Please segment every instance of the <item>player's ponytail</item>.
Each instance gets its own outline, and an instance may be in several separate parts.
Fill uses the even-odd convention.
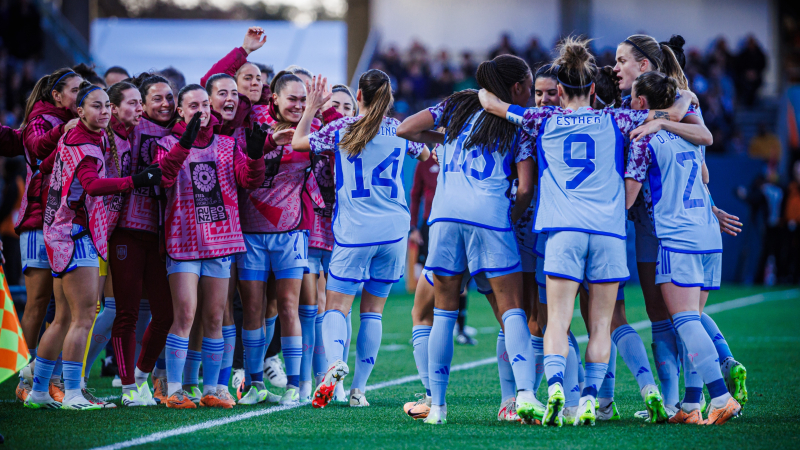
[[[367,143],[373,139],[378,133],[384,117],[390,109],[393,103],[393,99],[390,80],[387,74],[377,69],[371,69],[360,76],[359,87],[364,105],[368,109],[367,114],[351,125],[339,145],[351,156],[360,154],[364,149]]]
[[[659,46],[662,52],[662,59],[661,72],[677,81],[680,88],[685,90],[688,89],[688,81],[682,69],[682,67],[675,53],[670,45],[661,43]]]
[[[24,118],[21,128],[26,126],[34,106],[39,101],[44,101],[51,104],[55,104],[52,94],[53,90],[60,92],[64,89],[68,80],[75,77],[81,76],[70,68],[61,68],[49,75],[46,75],[39,79],[32,90],[27,100],[25,109]]]
[[[665,109],[670,107],[674,103],[679,86],[679,82],[673,78],[658,72],[651,71],[642,74],[637,77],[633,84],[633,89],[636,95],[646,97],[648,101],[648,107],[651,109]]]
[[[464,144],[464,148],[476,146],[491,150],[496,150],[504,155],[514,143],[517,133],[516,126],[502,118],[489,114],[482,110],[476,90],[464,90],[453,94],[446,99],[440,123],[446,130],[446,142],[450,143],[457,139],[466,125],[476,113],[481,112],[468,139]],[[476,80],[481,87],[494,94],[507,103],[512,103],[511,88],[517,83],[523,83],[531,72],[526,62],[518,57],[510,55],[500,55],[492,60],[482,62],[479,66],[476,73]]]
[[[597,70],[594,57],[589,50],[588,45],[590,40],[572,36],[568,36],[558,45],[557,50],[559,55],[552,64],[558,65],[558,82],[562,87],[565,96],[570,97],[582,97],[588,95],[594,82],[596,76]]]

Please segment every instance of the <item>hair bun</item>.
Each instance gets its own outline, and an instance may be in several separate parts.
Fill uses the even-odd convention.
[[[667,44],[671,47],[674,52],[678,52],[683,53],[683,47],[685,44],[685,39],[681,35],[672,35]]]

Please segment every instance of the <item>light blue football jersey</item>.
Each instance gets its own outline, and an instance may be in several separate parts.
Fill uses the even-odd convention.
[[[336,201],[333,220],[333,231],[336,244],[345,247],[356,247],[397,242],[407,236],[409,231],[410,215],[405,196],[402,171],[404,154],[409,152],[409,142],[396,136],[397,120],[384,120],[379,132],[366,146],[360,155],[349,156],[346,151],[340,150],[338,144],[344,136],[346,129],[336,130],[336,153],[335,157]]]
[[[457,139],[438,147],[437,153],[442,169],[438,174],[436,190],[428,223],[430,225],[439,221],[447,221],[463,223],[500,231],[508,231],[512,230],[509,212],[511,164],[514,160],[518,145],[522,138],[520,131],[517,135],[517,141],[504,155],[494,149],[476,147],[464,148],[464,144],[471,134],[482,110],[472,116]]]
[[[626,239],[625,193],[623,177],[624,170],[623,163],[624,138],[612,115],[585,107],[572,112],[554,114],[542,124],[537,140],[539,168],[539,186],[534,227],[535,232],[564,230],[606,235]]]
[[[662,247],[671,251],[686,253],[713,253],[722,251],[722,243],[718,220],[712,211],[709,195],[702,182],[701,169],[703,158],[701,147],[693,145],[679,136],[662,130],[651,137],[648,145],[652,161],[648,171],[656,235],[660,240]]]

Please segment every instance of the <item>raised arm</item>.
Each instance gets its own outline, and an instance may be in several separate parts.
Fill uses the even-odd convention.
[[[311,131],[311,126],[318,110],[330,99],[331,95],[326,92],[327,78],[320,76],[315,76],[310,84],[307,84],[306,108],[302,117],[296,128],[291,142],[293,151],[310,151],[311,149],[309,138]]]
[[[433,130],[436,121],[430,111],[426,109],[419,112],[405,119],[397,128],[397,136],[411,141],[424,143],[430,146],[444,143],[444,134]]]
[[[211,68],[201,79],[201,85],[205,86],[208,79],[213,75],[219,73],[224,73],[234,77],[238,69],[247,62],[247,58],[249,54],[263,46],[266,41],[267,37],[264,31],[261,27],[250,27],[247,31],[242,47],[235,48],[216,63]]]

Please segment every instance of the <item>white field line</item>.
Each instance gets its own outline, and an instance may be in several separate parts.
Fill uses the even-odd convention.
[[[241,421],[256,417],[296,408],[302,405],[291,405],[289,406],[277,406],[269,408],[245,413],[219,419],[210,420],[193,425],[185,426],[152,434],[110,445],[95,448],[90,450],[116,450],[156,442],[164,439]],[[770,301],[790,299],[800,295],[800,288],[754,295],[707,306],[704,311],[709,314],[740,308]],[[371,391],[408,383],[419,380],[419,375],[410,375],[404,377],[367,386],[365,391]],[[452,372],[461,371],[495,363],[497,357],[490,357],[483,359],[450,367]],[[629,324],[637,331],[643,330],[650,327],[651,322],[646,320]],[[588,336],[584,335],[576,337],[579,343],[588,342]]]

